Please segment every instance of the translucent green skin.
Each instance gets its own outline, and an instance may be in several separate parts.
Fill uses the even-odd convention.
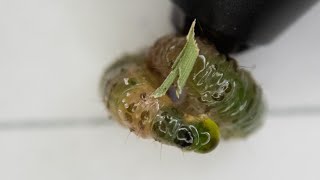
[[[157,116],[156,116],[152,125],[152,133],[155,140],[171,145],[175,146],[187,151],[193,151],[199,153],[206,153],[210,152],[215,149],[218,144],[220,136],[219,129],[215,122],[210,119],[206,116],[190,116],[186,122],[185,115],[181,114],[178,110],[172,107],[168,107],[161,110]]]
[[[176,106],[183,111],[193,114],[206,114],[217,123],[224,138],[245,136],[249,134],[259,127],[262,123],[262,116],[264,108],[261,89],[256,83],[249,73],[243,69],[239,69],[235,61],[221,54],[215,49],[214,45],[210,44],[203,40],[197,39],[198,46],[200,50],[199,56],[187,82],[185,89],[185,95],[183,99],[176,102]],[[150,69],[159,73],[164,77],[168,75],[171,69],[172,64],[183,47],[185,43],[185,37],[168,36],[158,40],[150,50],[147,60]]]
[[[181,112],[174,107],[169,97],[165,96],[158,98],[154,98],[150,96],[160,84],[158,78],[148,70],[146,66],[139,60],[143,57],[135,56],[127,56],[117,62],[118,63],[111,67],[112,72],[107,71],[104,76],[102,86],[102,90],[105,104],[115,119],[121,124],[143,138],[152,138],[164,144],[172,145],[187,151],[192,151],[200,153],[207,153],[213,150],[218,145],[220,136],[219,129],[217,125],[205,115],[198,115],[194,116]]]

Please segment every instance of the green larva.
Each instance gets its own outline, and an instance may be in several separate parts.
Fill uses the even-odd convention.
[[[192,151],[200,153],[206,153],[212,151],[218,144],[220,135],[218,127],[214,121],[209,119],[207,115],[203,114],[190,115],[175,108],[170,98],[166,95],[158,98],[153,98],[151,95],[160,84],[160,79],[146,67],[143,56],[127,56],[120,60],[108,70],[104,77],[102,89],[105,104],[110,111],[113,117],[121,124],[137,135],[144,138],[152,138],[162,143],[174,146],[186,151]]]
[[[175,106],[182,111],[190,113],[194,115],[201,114],[206,114],[218,124],[221,133],[224,138],[237,137],[245,136],[249,134],[259,127],[262,123],[262,116],[264,108],[262,97],[262,91],[250,74],[245,70],[239,68],[234,60],[220,53],[216,50],[215,46],[202,39],[196,39],[200,50],[198,58],[185,87],[184,97],[175,103]],[[149,51],[147,59],[148,68],[152,71],[157,72],[161,75],[163,79],[169,74],[172,64],[183,47],[186,41],[184,37],[171,36],[167,36],[158,40],[155,44]],[[170,97],[174,99],[174,92]]]
[[[225,138],[246,136],[258,128],[262,123],[262,117],[264,110],[262,91],[248,71],[239,68],[235,60],[218,52],[214,45],[202,39],[194,39],[194,21],[186,38],[177,36],[167,36],[159,39],[146,55],[128,56],[124,57],[111,67],[104,76],[102,92],[106,106],[117,121],[132,132],[143,138],[152,138],[164,144],[175,146],[183,150],[204,153],[212,151],[218,144],[221,135]]]

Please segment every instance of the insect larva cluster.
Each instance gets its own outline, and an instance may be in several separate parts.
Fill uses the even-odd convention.
[[[176,146],[182,149],[202,153],[209,152],[215,148],[219,141],[219,131],[215,122],[210,119],[204,114],[192,115],[179,111],[174,105],[169,96],[163,96],[156,99],[150,96],[160,84],[160,80],[147,67],[143,61],[143,57],[139,56],[127,56],[120,60],[115,65],[111,67],[112,71],[108,72],[105,76],[104,101],[107,107],[116,120],[125,127],[129,129],[137,135],[144,138],[154,138],[155,140],[165,144]],[[110,73],[114,76],[110,78]]]
[[[197,39],[198,46],[200,50],[199,56],[195,64],[185,87],[185,92],[186,96],[178,107],[180,109],[193,114],[206,114],[218,124],[221,133],[224,138],[244,136],[249,134],[259,127],[262,123],[262,116],[264,108],[262,97],[262,90],[256,83],[249,72],[239,68],[235,60],[219,53],[214,46],[205,40],[201,39]],[[176,57],[184,46],[186,40],[182,37],[167,36],[158,40],[155,44],[149,51],[147,62],[149,68],[161,75],[163,79],[168,75]]]
[[[219,53],[213,45],[201,39],[197,39],[197,41],[200,52],[193,69],[188,79],[182,94],[179,99],[173,91],[175,88],[174,84],[166,95],[158,98],[151,96],[154,91],[158,88],[169,73],[174,62],[186,42],[185,37],[171,36],[167,36],[158,40],[146,55],[125,56],[110,68],[104,76],[103,91],[104,102],[114,118],[121,124],[137,135],[144,138],[152,138],[161,143],[175,146],[184,150],[205,153],[209,152],[217,146],[221,134],[224,138],[244,136],[254,131],[261,123],[261,117],[263,110],[262,94],[260,88],[247,71],[239,69],[235,61],[228,57]]]

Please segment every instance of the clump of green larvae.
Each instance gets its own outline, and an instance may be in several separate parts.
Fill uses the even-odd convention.
[[[105,74],[104,82],[106,82],[104,86],[104,102],[114,118],[121,124],[137,135],[144,138],[151,138],[164,144],[175,146],[186,151],[192,151],[200,153],[206,153],[212,151],[218,144],[220,135],[218,127],[214,121],[204,114],[191,115],[180,111],[175,108],[170,98],[167,95],[157,98],[150,96],[160,84],[160,79],[156,78],[155,74],[149,71],[146,66],[145,62],[139,61],[144,59],[140,56],[127,56],[111,67],[112,71]]]
[[[197,38],[196,41],[200,51],[194,66],[181,95],[177,98],[175,85],[174,83],[165,96],[155,98],[152,94],[161,84],[168,75],[172,69],[172,66],[186,43],[186,38],[177,36],[165,36],[157,41],[149,50],[146,55],[125,56],[110,68],[104,76],[103,83],[103,93],[104,103],[111,113],[114,119],[137,135],[144,138],[152,138],[161,143],[175,146],[186,151],[192,151],[200,153],[206,153],[212,151],[218,144],[221,134],[222,138],[243,137],[255,131],[262,123],[262,116],[264,108],[262,97],[262,91],[250,74],[245,70],[239,68],[234,60],[225,55],[219,53],[216,49],[214,45],[202,39]]]
[[[224,138],[237,137],[243,137],[255,131],[262,123],[262,117],[264,109],[264,105],[262,97],[262,91],[248,71],[239,68],[235,60],[219,53],[216,49],[214,45],[203,39],[196,38],[196,41],[200,50],[198,57],[184,89],[184,96],[175,103],[175,107],[186,112],[193,114],[206,114],[218,124],[221,133]],[[169,36],[165,36],[157,41],[150,50],[146,59],[148,66],[152,71],[160,74],[163,80],[170,72],[171,67],[175,60],[186,43],[185,37]],[[176,93],[171,93],[172,97]],[[177,99],[175,96],[171,98]]]

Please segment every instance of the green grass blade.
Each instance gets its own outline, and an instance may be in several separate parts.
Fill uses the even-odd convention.
[[[196,60],[199,54],[199,49],[196,42],[195,37],[194,29],[196,21],[194,20],[191,26],[187,36],[186,39],[186,43],[184,47],[177,57],[172,67],[172,70],[160,87],[156,89],[156,91],[151,95],[156,98],[165,95],[168,90],[173,83],[177,80],[177,89],[176,93],[178,97],[182,92],[182,90],[192,70]]]

